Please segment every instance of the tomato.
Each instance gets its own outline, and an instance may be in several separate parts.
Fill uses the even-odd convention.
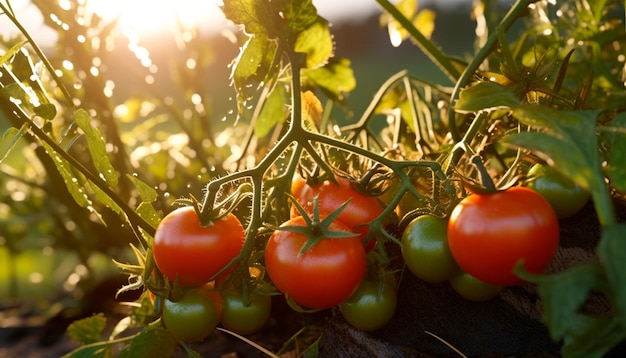
[[[498,295],[502,289],[502,286],[493,285],[479,280],[460,269],[449,281],[452,288],[461,296],[469,300],[476,301],[486,301],[491,299]]]
[[[373,331],[381,328],[389,322],[393,317],[395,313],[397,305],[397,290],[393,280],[386,280],[378,281],[364,280],[352,296],[339,305],[340,312],[346,321],[359,330],[368,331]]]
[[[189,206],[176,209],[166,216],[157,227],[154,238],[153,253],[156,264],[160,271],[171,280],[174,281],[178,278],[180,285],[201,285],[207,282],[220,270],[241,252],[245,239],[245,231],[237,217],[230,213],[210,226],[204,227],[200,226],[199,219],[193,207]]]
[[[323,238],[304,253],[300,254],[301,249],[309,237],[305,234],[277,229],[268,240],[265,251],[265,263],[267,272],[277,289],[288,296],[300,305],[311,308],[328,308],[337,305],[349,297],[358,287],[366,272],[366,256],[364,248],[358,236],[343,238]],[[287,221],[282,226],[306,227],[306,222],[302,217],[298,216]],[[339,231],[350,232],[350,228],[338,221],[334,221],[328,228],[332,231]]]
[[[250,334],[259,331],[266,324],[269,319],[271,311],[271,296],[254,293],[249,293],[249,302],[244,301],[242,293],[232,290],[227,290],[222,292],[223,308],[221,322],[223,327],[233,332],[243,335]]]
[[[353,188],[349,180],[339,177],[335,177],[339,185],[327,180],[317,186],[312,187],[302,183],[304,180],[300,178],[293,181],[292,185],[292,194],[304,208],[307,213],[313,213],[314,199],[317,195],[318,201],[318,208],[320,216],[325,216],[335,211],[349,199],[349,202],[336,219],[342,222],[359,234],[365,245],[366,251],[370,251],[375,246],[376,240],[372,237],[369,241],[365,242],[369,233],[369,228],[368,224],[381,215],[384,209],[377,198],[361,193]],[[292,217],[300,215],[294,208],[292,211]]]
[[[549,264],[555,255],[559,242],[559,226],[557,217],[549,203],[535,191],[522,187],[512,187],[507,190],[491,194],[472,194],[465,198],[453,209],[448,226],[448,239],[451,252],[461,269],[480,280],[492,284],[502,286],[516,285],[524,282],[512,272],[521,259],[525,270],[532,273],[541,273]]]
[[[536,164],[528,171],[528,176],[533,179],[526,185],[530,188],[536,191],[544,197],[551,205],[559,218],[564,218],[572,216],[580,211],[590,198],[590,194],[588,191],[562,175],[552,167]]]
[[[448,242],[447,235],[447,220],[442,219],[431,215],[423,215],[418,217],[408,224],[402,235],[401,242],[401,252],[405,263],[409,270],[417,277],[425,281],[435,283],[446,281],[458,271],[458,266],[451,253]]]
[[[168,330],[178,339],[184,341],[197,341],[206,337],[214,331],[219,321],[217,311],[211,299],[202,291],[195,290],[187,293],[178,301],[174,302],[166,299],[164,303],[162,316],[163,322]]]

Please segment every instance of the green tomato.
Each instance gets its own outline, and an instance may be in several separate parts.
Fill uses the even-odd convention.
[[[163,322],[168,330],[179,340],[192,342],[200,340],[206,337],[214,331],[219,321],[218,317],[218,313],[214,304],[208,296],[202,292],[194,290],[187,293],[178,301],[174,302],[166,299],[164,303],[162,316]]]
[[[243,335],[250,334],[258,331],[263,328],[269,319],[271,311],[271,296],[255,293],[250,293],[248,302],[246,302],[241,292],[230,290],[222,291],[222,310],[221,323],[224,328],[233,332]]]
[[[493,285],[479,280],[471,275],[461,270],[460,270],[448,281],[454,290],[456,292],[461,296],[472,301],[486,301],[492,299],[500,293],[502,286]]]
[[[575,183],[551,167],[540,164],[536,164],[528,171],[528,176],[533,179],[526,186],[542,195],[548,201],[559,218],[564,218],[572,216],[580,211],[590,198],[590,193],[585,189]]]
[[[452,255],[449,246],[447,238],[447,221],[443,219],[430,215],[422,215],[409,223],[403,233],[401,240],[401,250],[404,261],[409,270],[417,277],[425,281],[433,283],[437,283],[446,281],[456,273],[459,268]]]
[[[351,297],[339,305],[340,312],[346,321],[354,327],[360,330],[367,331],[373,331],[383,327],[392,319],[397,307],[397,292],[395,284],[395,280],[387,279],[380,281],[376,281],[364,280],[359,287]]]

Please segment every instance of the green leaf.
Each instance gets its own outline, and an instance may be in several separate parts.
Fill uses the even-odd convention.
[[[114,358],[113,349],[113,344],[108,342],[100,342],[88,345],[82,346],[61,357],[64,358]]]
[[[542,299],[544,310],[544,320],[550,332],[552,339],[556,341],[562,339],[569,331],[573,322],[576,318],[579,310],[588,297],[590,291],[595,288],[603,285],[606,279],[601,266],[597,262],[575,266],[566,271],[557,274],[526,277],[529,281],[537,284],[537,291]]]
[[[4,133],[2,137],[0,144],[0,163],[9,156],[11,152],[16,146],[19,141],[22,137],[27,131],[29,126],[25,122],[20,129],[13,127],[9,127]]]
[[[616,345],[626,339],[626,332],[615,319],[579,314],[576,319],[572,320],[570,330],[564,339],[561,353],[563,357],[570,358],[599,358],[603,357]]]
[[[337,58],[335,57],[330,59],[329,63],[324,67],[313,69],[303,69],[302,74],[303,78],[307,86],[320,88],[332,99],[339,102],[344,101],[344,94],[353,90],[356,86],[356,80],[352,69],[350,60],[343,58]]]
[[[459,99],[454,108],[457,112],[464,113],[515,107],[522,103],[515,94],[499,84],[492,82],[481,82],[468,88],[460,92]]]
[[[136,177],[131,175],[126,176],[133,184],[138,191],[142,201],[135,210],[139,216],[145,220],[155,228],[161,220],[163,214],[156,210],[152,204],[158,197],[158,193],[152,187]]]
[[[17,52],[21,50],[24,45],[28,43],[28,41],[23,41],[21,42],[20,42],[15,45],[0,57],[0,66],[8,62]]]
[[[127,177],[133,184],[138,191],[141,198],[144,202],[150,203],[156,201],[158,198],[158,194],[156,190],[152,187],[143,181],[136,177],[132,175],[127,175]]]
[[[173,357],[177,348],[177,341],[168,331],[159,324],[156,323],[144,328],[138,335],[134,337],[128,345],[121,349],[119,356],[119,358],[150,357]]]
[[[106,150],[106,144],[99,129],[92,125],[90,115],[83,109],[78,109],[73,112],[73,117],[75,121],[85,134],[91,158],[96,169],[99,173],[101,178],[106,181],[110,188],[118,185],[118,178],[115,169],[112,164]]]
[[[45,104],[41,104],[38,106],[34,107],[34,113],[38,116],[43,118],[47,120],[51,120],[54,119],[57,113],[56,107],[54,104],[50,103],[43,103]]]
[[[267,36],[263,34],[257,34],[249,38],[242,48],[240,54],[236,60],[233,67],[232,77],[238,88],[243,87],[248,78],[256,74],[270,45]]]
[[[601,240],[597,248],[597,252],[605,269],[611,288],[615,291],[611,293],[616,306],[616,311],[623,330],[626,332],[626,236],[626,225],[624,223],[603,227]]]
[[[295,44],[295,51],[297,52],[306,54],[306,61],[305,68],[311,69],[320,67],[326,64],[333,55],[334,49],[334,45],[328,21],[320,17],[312,25],[300,33]]]
[[[222,8],[225,16],[230,20],[236,24],[244,26],[246,33],[253,34],[267,33],[266,29],[263,23],[263,19],[270,21],[273,19],[272,13],[269,7],[265,1],[247,0],[225,0]]]
[[[70,324],[67,329],[67,334],[74,342],[81,344],[89,344],[101,341],[103,332],[106,327],[106,319],[103,314],[99,314],[93,316],[75,321]]]
[[[254,130],[256,135],[261,138],[266,136],[274,128],[276,124],[284,122],[287,114],[287,109],[285,104],[286,96],[286,91],[284,86],[280,85],[275,86],[273,90],[269,95],[264,103],[260,114],[254,126]]]
[[[307,29],[319,19],[318,14],[312,0],[285,0],[284,8],[280,10],[284,15],[284,17],[287,21],[287,25],[290,32],[296,36]]]

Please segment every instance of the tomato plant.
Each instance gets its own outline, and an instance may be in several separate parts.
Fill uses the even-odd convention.
[[[516,265],[521,262],[526,271],[533,273],[541,273],[549,264],[555,255],[559,242],[559,227],[558,220],[550,204],[539,194],[530,189],[522,187],[513,187],[507,190],[488,194],[471,194],[460,202],[453,210],[448,224],[448,237],[450,249],[455,260],[462,269],[479,280],[496,285],[506,286],[519,284],[523,282],[513,271]]]
[[[235,215],[231,213],[213,223],[212,225],[204,227],[200,225],[199,219],[193,207],[189,206],[176,209],[167,215],[160,223],[155,232],[153,247],[153,253],[155,261],[160,271],[172,281],[178,280],[181,285],[200,285],[206,283],[235,257],[241,252],[245,239],[245,232],[243,226]]]
[[[370,251],[376,244],[376,239],[373,237],[368,238],[369,230],[368,224],[374,220],[383,212],[383,208],[378,199],[360,192],[354,188],[352,183],[347,179],[336,176],[337,184],[327,179],[318,185],[309,185],[301,178],[296,178],[292,186],[292,193],[307,212],[312,213],[313,207],[313,198],[317,196],[319,212],[322,216],[327,215],[336,210],[347,201],[349,203],[336,219],[345,224],[355,232],[359,234],[365,245],[366,251]],[[292,216],[298,216],[297,210],[292,209]]]
[[[181,299],[175,302],[166,299],[164,303],[162,316],[163,322],[167,329],[178,339],[184,341],[197,341],[206,337],[214,331],[219,321],[218,313],[212,300],[205,293],[198,290],[193,290],[183,295]]]
[[[567,218],[579,212],[585,204],[589,201],[590,195],[589,191],[568,179],[551,167],[540,164],[535,164],[528,172],[529,181],[527,187],[536,191],[544,197],[550,204],[559,218]]]
[[[340,312],[347,322],[358,329],[366,331],[373,331],[381,328],[389,322],[394,316],[397,306],[397,291],[394,279],[384,279],[377,281],[367,279],[363,281],[353,295],[339,305]]]
[[[297,216],[284,223],[272,235],[268,241],[265,250],[265,263],[267,271],[276,288],[299,304],[309,308],[329,308],[337,305],[349,297],[358,287],[366,272],[366,255],[362,244],[358,236],[335,238],[322,237],[315,245],[303,252],[300,252],[309,238],[307,234],[288,230],[289,227],[300,228],[306,228],[306,222],[303,217]],[[329,231],[351,233],[350,228],[338,221],[334,221],[328,227]]]
[[[449,248],[447,233],[447,220],[430,215],[423,215],[418,217],[409,223],[402,234],[401,243],[401,252],[405,263],[408,269],[416,276],[425,281],[434,283],[446,281],[458,271],[458,266]]]
[[[459,269],[449,280],[449,283],[456,293],[469,300],[476,301],[487,301],[497,296],[502,289],[502,286],[493,285],[477,279],[471,275]]]
[[[261,329],[267,322],[270,316],[271,310],[271,296],[257,293],[250,293],[247,302],[242,293],[231,289],[228,289],[222,292],[223,307],[221,320],[220,322],[223,327],[236,333],[244,335],[254,333]]]

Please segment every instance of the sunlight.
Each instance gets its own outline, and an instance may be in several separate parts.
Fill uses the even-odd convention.
[[[182,26],[184,28],[192,28],[197,27],[202,30],[218,31],[225,22],[217,1],[205,0],[87,0],[86,6],[94,12],[107,20],[119,19],[119,27],[126,33],[132,33],[141,35],[152,35]]]

